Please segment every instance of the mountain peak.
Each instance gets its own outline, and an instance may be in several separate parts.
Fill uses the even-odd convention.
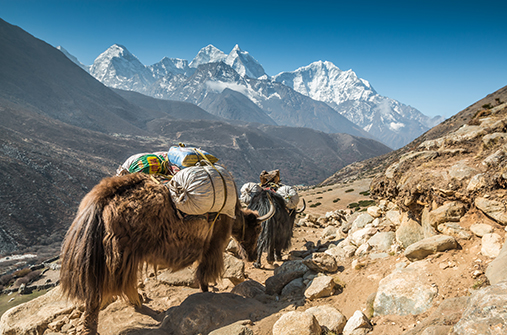
[[[227,56],[225,53],[211,44],[207,45],[207,46],[200,49],[196,56],[188,66],[192,68],[197,68],[199,65],[209,63],[217,62],[225,60]]]
[[[258,78],[265,75],[265,71],[258,61],[255,59],[246,51],[241,50],[237,43],[225,59],[225,63],[229,65],[241,75],[253,78]]]

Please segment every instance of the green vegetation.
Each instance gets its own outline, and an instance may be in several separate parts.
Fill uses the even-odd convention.
[[[490,103],[482,105],[482,108],[485,109],[491,109],[492,107]]]
[[[43,295],[49,291],[47,290],[42,290],[38,291],[34,291],[32,294],[21,295],[17,293],[12,293],[14,294],[8,295],[4,294],[0,295],[0,317],[8,310],[23,303],[27,302],[36,298]],[[14,300],[10,302],[9,301],[12,297]]]
[[[333,200],[333,203],[335,203],[341,200],[340,198],[337,198]]]
[[[368,190],[364,191],[363,191],[358,194],[365,196],[369,196],[370,195],[370,191]]]
[[[359,202],[359,206],[362,207],[368,207],[374,205],[375,205],[375,201],[373,200],[360,200]]]
[[[319,202],[316,203],[309,206],[313,208],[319,206],[322,204]]]
[[[345,191],[345,193],[349,193],[354,191],[354,189],[349,189]]]
[[[315,199],[322,199],[324,197],[318,197]]]

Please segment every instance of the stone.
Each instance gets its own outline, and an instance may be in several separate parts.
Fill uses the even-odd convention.
[[[416,221],[408,217],[408,213],[404,213],[402,217],[402,221],[400,225],[396,231],[396,240],[400,243],[402,247],[406,248],[410,245],[423,239],[424,237],[424,231],[421,225]]]
[[[470,228],[470,229],[475,235],[479,237],[483,237],[484,235],[493,233],[494,232],[494,228],[490,225],[486,224],[482,224],[478,223],[479,224],[472,224]]]
[[[388,231],[390,232],[378,232],[370,238],[367,242],[367,244],[371,246],[375,251],[390,251],[393,244],[395,242],[396,236],[394,232]]]
[[[454,334],[458,335],[481,334],[507,334],[507,323],[504,321],[507,320],[507,282],[505,281],[475,291],[469,299],[466,307],[461,319],[453,326]]]
[[[291,311],[282,315],[276,322],[273,327],[272,334],[275,335],[321,335],[322,330],[316,318],[312,314],[304,312],[296,311]]]
[[[281,294],[282,296],[297,295],[303,295],[303,292],[306,287],[304,283],[304,279],[302,278],[296,278],[290,282],[282,289]]]
[[[436,228],[440,223],[451,222],[459,222],[461,218],[465,212],[465,206],[461,202],[453,201],[452,202],[448,202],[441,206],[436,209],[429,212],[429,222],[432,227]]]
[[[351,230],[352,232],[359,229],[364,228],[367,224],[371,223],[374,219],[371,215],[367,213],[362,213],[364,214],[360,214],[352,223]]]
[[[228,279],[235,285],[236,285],[246,280],[245,273],[245,265],[243,261],[231,255],[226,253],[224,256],[224,272],[223,277]]]
[[[386,219],[396,226],[399,226],[401,223],[401,213],[398,211],[400,210],[388,210],[385,215]]]
[[[337,309],[329,305],[320,305],[322,306],[311,307],[304,312],[311,314],[316,318],[318,322],[321,327],[325,327],[327,330],[338,334],[342,333],[343,330],[347,321],[346,317]]]
[[[423,210],[421,216],[421,225],[423,230],[424,238],[432,237],[433,236],[438,235],[437,230],[436,232],[436,227],[433,227],[432,223],[430,221],[430,217],[429,213],[430,211],[427,205]]]
[[[495,233],[491,233],[493,234],[486,234],[482,237],[482,241],[481,254],[488,257],[492,258],[496,258],[500,253],[500,251],[502,248],[502,237]]]
[[[271,295],[279,295],[284,287],[293,280],[303,276],[302,272],[294,271],[292,272],[285,272],[277,274],[266,279],[265,283],[266,289],[266,294]]]
[[[506,206],[501,202],[494,200],[488,199],[484,197],[479,197],[475,199],[475,206],[481,210],[485,214],[497,222],[503,225],[507,225],[507,215]]]
[[[487,179],[485,174],[475,174],[470,180],[467,186],[466,190],[470,192],[478,191],[479,190],[488,186],[488,184]]]
[[[430,237],[417,242],[407,247],[404,253],[405,257],[412,261],[420,260],[432,254],[439,252],[457,248],[458,245],[454,237],[445,235],[439,235]]]
[[[316,276],[312,281],[306,290],[304,294],[307,299],[312,300],[333,295],[335,291],[335,283],[332,277],[328,276]]]
[[[448,222],[446,223],[439,224],[437,228],[439,232],[445,235],[453,236],[460,239],[464,239],[469,240],[472,236],[471,234],[458,224],[454,222]]]
[[[332,273],[338,271],[338,265],[334,257],[324,252],[316,252],[311,255],[311,258],[303,260],[303,264],[304,264],[310,269],[316,272],[321,272]]]
[[[455,179],[459,181],[470,178],[478,172],[477,170],[467,165],[466,161],[460,161],[455,164],[449,168],[448,172],[450,177]]]
[[[507,281],[507,241],[503,246],[499,254],[488,266],[486,270],[485,274],[489,281],[492,285],[496,284],[502,281]]]
[[[236,322],[232,324],[215,330],[210,332],[208,335],[254,335],[254,334],[253,330],[248,327],[248,325],[252,325],[252,321],[250,320],[242,320]]]
[[[483,140],[483,145],[487,148],[492,147],[500,143],[504,143],[507,138],[507,134],[505,133],[491,133],[493,134],[488,134],[483,137],[482,142]]]
[[[232,293],[242,296],[246,298],[254,298],[260,295],[264,295],[265,293],[265,287],[260,283],[256,281],[249,279],[235,286],[231,291],[231,293]]]
[[[186,286],[198,289],[199,285],[195,278],[195,268],[189,267],[179,271],[173,272],[169,270],[164,271],[157,276],[158,281],[172,286]]]
[[[482,163],[484,166],[491,167],[495,167],[499,166],[502,161],[506,158],[506,153],[504,149],[503,148],[498,150],[484,159]]]
[[[364,243],[356,249],[354,256],[359,257],[365,256],[372,248],[368,243]]]
[[[302,260],[291,260],[293,261],[289,261],[283,262],[283,264],[275,269],[274,271],[274,275],[283,274],[281,273],[290,272],[296,272],[300,275],[298,276],[303,276],[309,269],[303,262]]]
[[[375,235],[378,231],[377,229],[372,227],[373,228],[363,228],[356,231],[351,235],[351,244],[357,247],[367,242],[371,237]]]
[[[354,335],[358,333],[357,331],[360,330],[365,330],[364,335],[368,332],[373,329],[373,328],[369,320],[364,313],[358,310],[357,310],[347,322],[343,330],[343,335]]]
[[[433,300],[438,293],[438,288],[428,283],[428,275],[427,263],[424,261],[419,261],[411,264],[404,268],[397,268],[391,274],[380,280],[374,303],[374,315],[387,315],[391,314],[398,315],[406,315],[411,314],[415,315],[423,313],[432,307]]]
[[[335,239],[338,235],[338,231],[336,227],[332,226],[329,226],[325,228],[322,233],[322,239],[330,240]]]
[[[367,213],[374,218],[378,218],[381,217],[382,213],[382,210],[377,206],[371,206],[367,208]]]

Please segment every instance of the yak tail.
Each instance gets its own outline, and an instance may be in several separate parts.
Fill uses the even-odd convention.
[[[106,275],[106,263],[104,257],[104,251],[103,240],[105,232],[102,215],[103,206],[97,202],[92,191],[82,201],[77,215],[67,233],[62,245],[60,280],[62,291],[68,298],[80,300],[92,305],[99,304],[104,301],[103,291],[104,279]]]

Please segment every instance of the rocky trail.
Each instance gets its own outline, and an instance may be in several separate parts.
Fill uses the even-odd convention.
[[[234,242],[227,247],[225,278],[213,287],[213,292],[201,293],[193,282],[193,268],[174,273],[163,270],[145,269],[138,288],[144,302],[142,308],[136,309],[119,298],[102,309],[99,318],[99,334],[211,334],[215,335],[266,334],[333,334],[337,335],[378,334],[386,335],[507,334],[507,249],[505,242],[507,219],[506,195],[507,177],[507,104],[500,103],[477,114],[468,124],[440,138],[423,143],[398,159],[374,179],[365,179],[302,190],[299,194],[308,202],[305,214],[297,220],[291,249],[284,253],[283,261],[268,265],[263,258],[263,267],[258,269],[236,257]],[[79,334],[83,307],[61,299],[58,286],[45,295],[11,309],[2,315],[0,323],[1,334]]]

